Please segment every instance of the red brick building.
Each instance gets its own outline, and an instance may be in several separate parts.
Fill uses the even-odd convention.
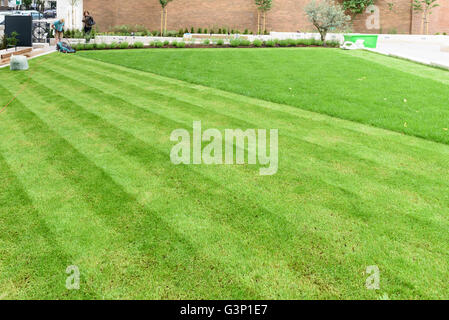
[[[257,11],[253,0],[173,0],[168,6],[168,30],[176,30],[194,27],[199,28],[217,29],[225,27],[242,31],[246,29],[257,31]],[[111,26],[126,25],[144,25],[151,30],[160,30],[160,21],[161,9],[158,0],[84,0],[84,8],[89,11],[94,17],[100,30],[107,31]],[[376,7],[368,12],[357,16],[354,22],[353,31],[371,33],[400,33],[405,34],[421,32],[421,15],[413,12],[411,5],[412,0],[375,0]],[[273,7],[267,16],[267,31],[312,31],[313,27],[308,22],[304,14],[304,8],[310,0],[273,0]],[[429,34],[441,33],[445,32],[449,34],[449,0],[439,0],[440,7],[434,9],[430,17]]]

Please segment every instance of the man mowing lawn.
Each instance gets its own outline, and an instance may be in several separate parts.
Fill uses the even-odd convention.
[[[64,36],[64,32],[65,20],[63,19],[62,19],[55,21],[52,25],[52,29],[54,29],[55,33],[55,40],[56,44],[62,41]]]

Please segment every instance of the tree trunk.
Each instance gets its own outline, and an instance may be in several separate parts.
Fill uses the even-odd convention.
[[[167,22],[168,10],[166,7],[165,12],[165,21],[164,32],[164,36],[167,32]]]
[[[323,46],[326,46],[326,42],[325,41],[327,33],[328,32],[324,30],[320,30],[320,35],[322,43],[323,41]]]
[[[428,31],[429,27],[428,28],[429,23],[428,18],[429,18],[429,14],[428,7],[425,11],[425,29],[426,35],[428,35]]]
[[[164,13],[164,8],[162,8],[161,15],[161,29],[160,27],[161,33],[161,37],[163,33],[163,29]]]
[[[266,12],[264,12],[264,18],[263,31],[262,29],[263,34],[265,34],[266,28]]]
[[[421,29],[420,31],[422,31],[419,33],[424,34],[424,20],[425,22],[424,11],[422,14],[421,25]]]
[[[257,25],[257,33],[260,34],[260,11],[258,10]]]

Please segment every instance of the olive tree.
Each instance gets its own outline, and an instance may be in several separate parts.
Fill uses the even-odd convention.
[[[313,0],[305,7],[305,12],[310,22],[313,24],[320,34],[324,46],[326,37],[329,30],[334,29],[342,28],[350,21],[350,17],[346,15],[344,10],[342,6],[332,0]]]

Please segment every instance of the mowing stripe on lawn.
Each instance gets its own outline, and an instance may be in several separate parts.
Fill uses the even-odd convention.
[[[449,132],[442,130],[449,127],[447,120],[449,116],[446,107],[449,102],[446,85],[438,81],[416,76],[362,59],[352,57],[339,50],[329,50],[318,48],[284,48],[282,49],[263,49],[255,51],[250,49],[208,50],[199,49],[178,51],[169,49],[160,51],[139,50],[112,52],[80,52],[79,55],[144,71],[148,71],[190,82],[297,107],[396,131],[444,143],[449,141]],[[385,60],[395,62],[393,58],[383,56]]]
[[[361,50],[348,50],[343,53],[353,57],[358,58],[365,59],[372,62],[413,75],[440,82],[449,85],[449,70],[443,69],[432,67],[419,63],[399,58],[387,58],[385,55]]]

